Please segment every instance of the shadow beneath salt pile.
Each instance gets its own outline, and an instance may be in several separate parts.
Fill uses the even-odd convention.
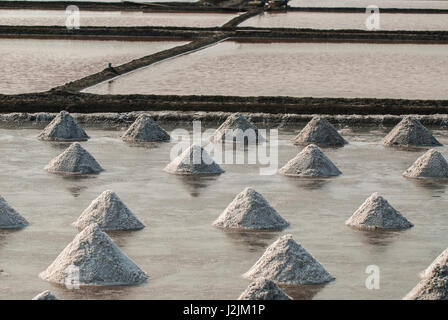
[[[261,249],[266,249],[273,241],[279,237],[280,230],[276,231],[244,231],[226,230],[222,229],[225,235],[235,244],[242,247],[246,250],[250,252],[257,252]]]
[[[292,298],[295,300],[311,300],[326,286],[324,285],[279,285],[280,288],[287,294]]]
[[[202,193],[200,192],[209,186],[216,181],[219,177],[218,175],[202,176],[188,176],[176,175],[177,179],[187,192],[193,197],[197,197]]]

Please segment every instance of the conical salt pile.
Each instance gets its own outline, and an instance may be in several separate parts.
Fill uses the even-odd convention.
[[[81,127],[77,123],[69,113],[65,111],[61,111],[44,129],[39,135],[38,139],[50,141],[85,141],[89,139],[89,137]]]
[[[270,280],[263,278],[259,278],[252,282],[244,292],[240,296],[237,300],[291,300],[293,299],[289,296],[278,287],[276,283]]]
[[[277,283],[284,284],[304,285],[313,284],[323,284],[335,280],[316,259],[310,254],[288,234],[281,237],[270,246],[267,249],[262,256],[248,272],[243,275],[245,278],[254,279],[264,277]]]
[[[448,163],[441,153],[434,149],[430,149],[424,154],[415,161],[413,165],[406,170],[403,174],[403,176],[411,178],[437,178],[439,179],[444,178],[448,178]]]
[[[244,142],[251,143],[263,142],[266,139],[261,135],[256,127],[243,115],[239,113],[236,113],[229,116],[226,120],[216,131],[212,138],[213,142],[224,141]]]
[[[283,167],[279,171],[279,173],[289,176],[303,176],[320,177],[337,176],[341,174],[341,172],[328,157],[324,154],[320,148],[313,144],[307,146]]]
[[[102,230],[134,230],[143,229],[145,226],[131,211],[114,192],[107,190],[97,197],[73,224],[78,230],[82,230],[89,225],[96,222]]]
[[[303,145],[314,144],[318,145],[322,147],[333,147],[342,146],[348,143],[337,131],[325,118],[318,117],[314,117],[308,123],[292,141],[296,145]]]
[[[172,174],[183,175],[217,175],[225,172],[209,155],[200,145],[193,144],[164,168],[164,172],[165,171]]]
[[[51,291],[47,290],[35,296],[32,300],[58,300],[52,293]]]
[[[408,221],[401,213],[393,208],[386,199],[385,199],[377,193],[373,193],[358,209],[346,222],[346,225],[353,227],[369,230],[382,229],[399,230],[413,227],[413,224]]]
[[[271,207],[262,195],[253,189],[248,187],[238,194],[213,224],[214,226],[223,228],[232,229],[276,230],[281,230],[289,226],[289,223],[279,215],[275,209]]]
[[[0,196],[0,229],[17,229],[26,227],[29,223],[17,212],[8,204],[4,198]]]
[[[442,144],[433,137],[430,131],[425,128],[418,119],[411,116],[406,116],[403,120],[394,127],[388,135],[384,138],[382,143],[387,146],[400,146],[404,147],[411,146],[441,146]]]
[[[447,249],[438,256],[435,260],[424,272],[422,276],[422,280],[418,283],[416,287],[411,290],[403,299],[410,300],[448,300],[448,249]]]
[[[152,142],[169,141],[170,137],[168,133],[156,124],[150,116],[142,114],[138,117],[135,121],[127,130],[122,137],[122,140],[130,142]]]
[[[50,266],[43,272],[39,274],[39,277],[50,282],[62,284],[73,282],[80,285],[136,285],[145,282],[148,277],[134,262],[123,253],[120,249],[105,233],[101,231],[98,225],[92,224],[79,233],[69,245],[64,249]]]
[[[80,144],[76,142],[71,144],[65,151],[58,156],[51,160],[45,168],[48,172],[54,173],[69,174],[94,174],[103,171],[101,167],[89,152],[86,151]]]

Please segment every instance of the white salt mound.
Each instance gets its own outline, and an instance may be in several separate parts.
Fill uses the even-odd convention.
[[[386,199],[385,199],[377,193],[373,193],[358,209],[346,222],[346,225],[357,228],[368,230],[383,229],[396,230],[407,229],[413,227],[413,224],[406,219],[401,213],[393,208]]]
[[[308,123],[300,132],[296,137],[292,139],[293,144],[298,145],[303,145],[314,144],[318,145],[322,147],[336,147],[343,146],[348,143],[337,131],[325,118],[318,117],[314,117]]]
[[[217,175],[225,172],[209,155],[202,147],[196,144],[193,144],[180,155],[165,167],[164,170],[165,171],[172,174],[183,175]]]
[[[279,215],[277,211],[273,208],[270,205],[260,193],[251,188],[245,188],[242,192],[238,194],[213,224],[214,226],[229,229],[271,230],[281,230],[289,226],[289,223]]]
[[[432,264],[424,271],[422,275],[422,280],[403,298],[406,300],[448,300],[448,248],[438,256]]]
[[[85,209],[77,220],[73,224],[78,230],[82,230],[90,224],[95,223],[103,230],[136,230],[143,229],[145,226],[120,199],[114,192],[107,190],[102,193],[102,194],[92,201],[88,208]]]
[[[35,296],[32,300],[58,300],[52,293],[51,291],[47,290]]]
[[[400,146],[405,147],[412,146],[410,147],[421,146],[441,146],[442,144],[433,137],[430,131],[425,128],[418,119],[411,116],[406,116],[403,120],[394,127],[391,131],[383,140],[383,144],[387,146]]]
[[[124,254],[121,250],[105,233],[101,231],[98,225],[92,224],[79,233],[69,245],[64,249],[50,266],[43,272],[39,274],[39,277],[44,280],[55,283],[64,284],[71,271],[75,267],[79,268],[79,283],[81,286],[86,285],[135,285],[140,284],[146,281],[148,277],[133,261]]]
[[[335,280],[320,263],[299,244],[293,240],[292,235],[288,234],[281,237],[271,245],[249,271],[242,276],[250,279],[254,279],[262,277],[281,284],[305,285],[312,284],[323,284]]]
[[[26,227],[29,224],[25,218],[24,218],[8,204],[4,198],[0,196],[0,229],[18,229]]]
[[[301,176],[320,177],[337,176],[343,174],[326,155],[322,151],[319,147],[313,144],[307,146],[283,167],[279,171],[279,173],[289,176]]]
[[[123,135],[122,140],[130,142],[154,142],[169,141],[170,137],[168,133],[155,123],[151,117],[143,114],[138,117],[135,121],[127,130]]]
[[[77,142],[71,144],[65,151],[58,156],[51,160],[45,168],[48,172],[54,173],[69,174],[95,174],[103,171],[102,167],[96,161],[93,156],[78,143]]]
[[[259,278],[252,282],[244,292],[240,296],[237,300],[294,300],[280,289],[275,282],[264,278]]]
[[[216,131],[212,138],[213,142],[224,141],[244,142],[253,143],[262,142],[266,139],[259,133],[258,128],[253,125],[245,116],[240,113],[236,113],[229,116],[226,120]]]
[[[89,137],[81,127],[77,123],[69,113],[65,111],[61,111],[44,129],[38,136],[38,139],[50,141],[85,141],[89,139]]]
[[[406,170],[402,175],[409,178],[438,178],[436,179],[448,178],[448,163],[441,153],[434,149],[430,149],[424,154],[415,161],[413,165]]]

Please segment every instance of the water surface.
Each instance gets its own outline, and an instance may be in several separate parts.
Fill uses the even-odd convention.
[[[251,18],[242,23],[240,26],[246,26],[266,28],[268,27],[301,28],[326,29],[356,29],[367,30],[366,23],[366,19],[370,16],[363,13],[328,13],[306,12],[291,12],[287,13],[266,13]],[[380,16],[380,23],[379,30],[422,30],[420,31],[448,30],[448,14],[394,14],[382,13]]]
[[[2,70],[2,81],[0,81],[0,94],[14,94],[49,90],[53,87],[81,78],[100,71],[106,68],[109,62],[116,66],[147,55],[176,46],[183,44],[186,42],[144,41],[146,42],[106,41],[59,40],[10,39],[0,39],[0,70]]]
[[[0,129],[1,158],[0,165],[0,194],[31,223],[23,231],[0,231],[0,299],[29,299],[39,292],[49,289],[62,299],[235,299],[250,283],[241,277],[279,236],[290,232],[337,280],[324,287],[302,289],[290,288],[286,291],[297,297],[320,299],[401,299],[419,280],[418,274],[432,262],[447,246],[448,219],[446,213],[448,185],[440,182],[421,183],[403,178],[401,174],[423,151],[414,152],[385,148],[378,143],[389,129],[363,129],[343,128],[342,133],[351,144],[339,149],[324,149],[343,173],[341,177],[319,180],[289,178],[279,175],[259,176],[259,165],[222,165],[227,173],[215,178],[186,179],[163,172],[173,143],[166,143],[150,148],[129,145],[121,142],[119,131],[87,130],[92,139],[83,144],[106,170],[98,176],[84,179],[71,179],[47,173],[43,169],[48,161],[63,151],[65,146],[36,140],[39,129]],[[113,189],[148,227],[140,231],[110,234],[117,245],[151,276],[148,282],[140,286],[95,288],[73,291],[41,281],[37,275],[51,263],[77,233],[71,224],[100,192]],[[291,223],[291,227],[283,232],[242,234],[225,232],[210,225],[239,192],[251,185],[262,193],[281,215]],[[413,229],[401,232],[379,233],[357,231],[345,226],[344,222],[370,194],[378,191],[397,209],[416,225]],[[300,130],[280,130],[279,162],[282,166],[300,150],[288,141]],[[365,286],[367,265],[378,265],[381,273],[380,290],[368,290]],[[443,144],[448,143],[446,131],[439,130],[434,133]],[[448,157],[448,147],[437,148]]]
[[[321,97],[344,97],[351,98],[360,97],[383,98],[428,99],[448,99],[448,45],[333,43],[242,43],[227,41],[200,51],[148,67],[87,89],[87,92],[103,94],[131,94],[135,93],[148,94],[270,96]]]
[[[81,10],[79,18],[80,20],[80,27],[87,26],[165,26],[188,27],[214,27],[222,25],[238,15],[236,14],[210,13],[161,13],[155,12],[103,11],[85,11]],[[33,26],[37,25],[54,26],[65,26],[67,17],[65,11],[61,10],[0,10],[0,25],[20,25]]]

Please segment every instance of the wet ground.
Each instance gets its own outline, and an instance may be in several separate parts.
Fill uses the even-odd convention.
[[[203,50],[154,65],[148,67],[86,89],[86,92],[102,94],[149,94],[268,96],[374,98],[435,99],[446,99],[448,95],[448,74],[443,66],[448,66],[447,45],[334,43],[242,43],[227,41]]]
[[[167,42],[163,41],[144,42],[120,41],[47,40],[22,39],[0,39],[0,68],[3,72],[3,77],[0,83],[0,94],[12,94],[45,91],[70,81],[76,80],[105,69],[110,61],[113,66],[122,64],[141,57],[185,43],[176,41]]]
[[[43,169],[48,161],[63,151],[65,146],[36,140],[39,129],[0,129],[0,194],[30,222],[30,226],[22,231],[0,231],[0,299],[29,299],[42,290],[50,289],[61,299],[232,299],[238,297],[250,282],[241,277],[263,253],[266,247],[283,234],[289,233],[323,264],[337,280],[322,288],[290,288],[286,291],[298,298],[333,299],[400,299],[419,281],[418,273],[428,266],[437,255],[447,247],[446,238],[448,223],[446,214],[447,184],[440,182],[422,182],[405,179],[400,175],[423,151],[408,151],[385,148],[378,143],[390,128],[346,128],[340,131],[350,144],[342,148],[324,150],[344,174],[338,178],[313,180],[288,178],[280,175],[259,176],[260,165],[221,165],[227,173],[215,178],[188,179],[167,174],[161,170],[168,162],[173,142],[146,147],[125,144],[119,139],[121,132],[86,129],[92,139],[83,144],[107,171],[95,177],[72,179],[47,173]],[[110,234],[116,243],[151,277],[146,284],[134,287],[94,288],[71,291],[40,280],[37,275],[47,267],[77,233],[71,224],[98,194],[108,189],[114,190],[148,227],[141,231]],[[251,185],[264,195],[278,212],[291,223],[291,227],[283,232],[239,234],[216,229],[210,225],[239,192]],[[356,231],[345,226],[344,222],[370,194],[379,192],[416,226],[404,232],[377,233]],[[279,166],[283,165],[300,150],[289,142],[299,128],[279,131]],[[365,286],[367,265],[377,265],[380,269],[380,290],[368,290]],[[448,144],[448,134],[443,130],[435,130],[434,134],[443,144]],[[440,147],[440,151],[448,157],[448,147]]]
[[[355,29],[368,30],[366,26],[366,21],[369,16],[363,13],[338,13],[294,12],[285,13],[265,13],[262,15],[256,16],[245,21],[239,26],[245,26],[267,28],[275,27],[290,28],[334,29]],[[382,13],[380,16],[380,30],[406,30],[437,31],[448,30],[448,15],[444,14],[396,14]]]
[[[177,14],[169,13],[116,11],[80,11],[80,27],[87,26],[162,26],[191,27],[219,27],[238,15],[236,14],[212,13],[183,13]],[[61,10],[0,10],[0,25],[50,26],[65,26],[67,17],[66,12]]]

